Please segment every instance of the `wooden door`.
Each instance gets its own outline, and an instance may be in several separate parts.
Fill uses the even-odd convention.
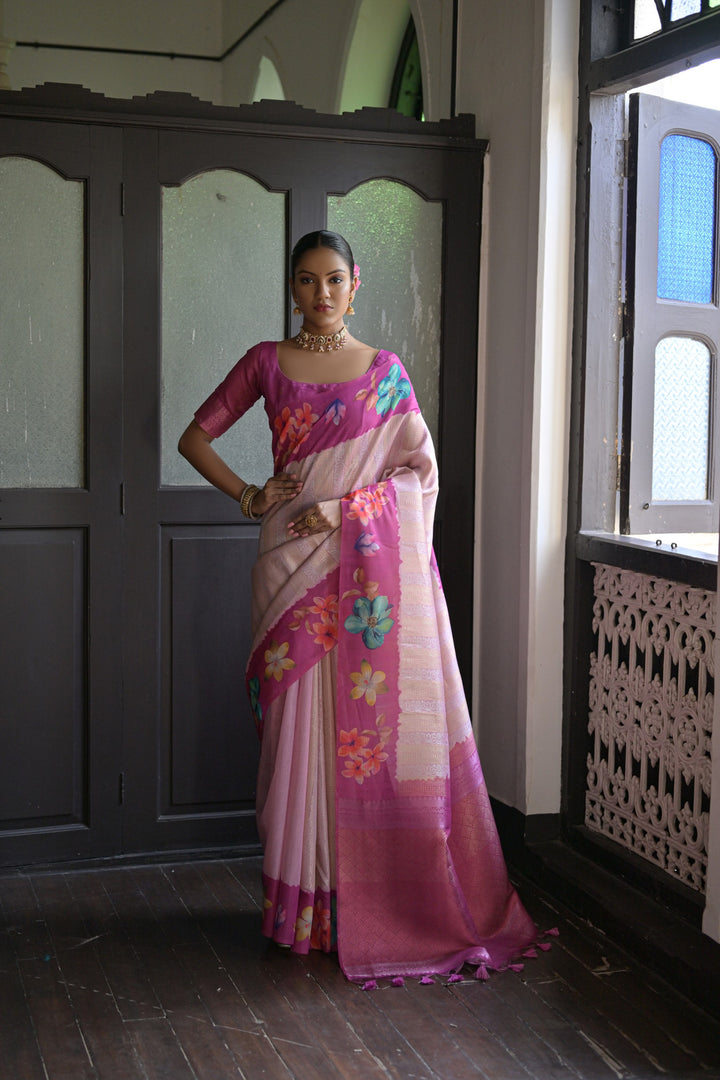
[[[0,290],[0,361],[4,399],[0,422],[0,626],[0,859],[6,864],[98,856],[119,849],[122,688],[119,649],[122,566],[121,467],[121,247],[120,206],[121,132],[111,127],[14,119],[3,121],[0,163],[0,223],[2,255]]]
[[[107,791],[102,854],[253,847],[257,842],[254,815],[257,740],[244,689],[244,668],[249,649],[250,573],[259,527],[242,519],[238,506],[191,475],[175,452],[176,440],[195,409],[246,348],[259,339],[282,337],[293,327],[286,281],[289,246],[302,233],[328,224],[348,234],[358,250],[363,278],[355,333],[379,346],[394,349],[409,367],[421,404],[434,425],[441,473],[436,543],[466,688],[470,692],[477,313],[480,200],[484,145],[471,138],[467,123],[424,125],[382,113],[350,118],[318,117],[292,105],[218,109],[175,95],[159,95],[130,117],[127,103],[86,101],[82,119],[107,142],[122,138],[122,158],[108,159],[114,216],[92,238],[101,259],[106,239],[122,232],[122,278],[118,272],[119,247],[108,246],[109,265],[92,283],[111,283],[106,298],[109,335],[123,309],[122,388],[115,353],[96,358],[99,372],[110,363],[116,380],[95,433],[107,460],[107,524],[98,536],[104,576],[88,596],[90,615],[104,631],[98,669],[100,688],[114,704],[103,714],[101,772],[86,760],[88,791]],[[263,412],[224,435],[221,450],[247,478],[261,482],[271,471],[270,441]],[[30,655],[38,625],[27,628],[23,655]],[[415,317],[406,320],[396,294],[404,292]],[[47,512],[55,497],[45,490],[38,498]],[[5,101],[27,100],[27,95],[0,94]],[[429,276],[433,283],[424,294],[418,283]],[[94,614],[109,604],[113,617]],[[51,857],[68,856],[61,843]]]

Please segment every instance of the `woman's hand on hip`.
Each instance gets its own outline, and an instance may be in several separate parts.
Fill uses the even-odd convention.
[[[341,509],[339,500],[329,500],[320,502],[303,510],[290,521],[287,526],[290,536],[298,538],[320,533],[331,531],[339,527],[341,523]]]
[[[282,472],[267,480],[264,486],[253,498],[252,507],[253,514],[260,516],[264,515],[272,506],[280,502],[288,501],[296,497],[302,489],[304,483],[288,472]]]

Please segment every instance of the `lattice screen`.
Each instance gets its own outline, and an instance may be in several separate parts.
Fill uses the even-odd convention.
[[[591,657],[589,732],[594,739],[588,762],[585,824],[660,867],[694,890],[704,891],[707,862],[707,835],[711,780],[711,743],[714,675],[715,593],[595,563],[593,628],[597,636],[597,650]]]

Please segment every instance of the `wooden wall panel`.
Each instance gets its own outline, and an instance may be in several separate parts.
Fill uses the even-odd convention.
[[[0,624],[3,628],[3,642],[0,651],[0,721],[2,732],[0,763],[0,830],[84,823],[87,813],[86,757],[87,721],[84,687],[86,675],[85,621],[85,530],[77,528],[39,530],[8,530],[0,533]]]
[[[202,534],[196,527],[166,526],[163,530],[163,576],[166,637],[163,646],[163,701],[161,815],[232,810],[233,806],[254,807],[259,744],[245,689],[245,668],[251,645],[249,610],[251,568],[255,558],[257,539],[241,527],[203,527]]]

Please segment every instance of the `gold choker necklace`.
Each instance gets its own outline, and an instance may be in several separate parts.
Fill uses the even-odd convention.
[[[300,348],[311,351],[324,352],[343,349],[346,343],[347,333],[347,328],[344,324],[339,331],[331,335],[315,335],[310,333],[303,327],[293,339],[296,345]]]

